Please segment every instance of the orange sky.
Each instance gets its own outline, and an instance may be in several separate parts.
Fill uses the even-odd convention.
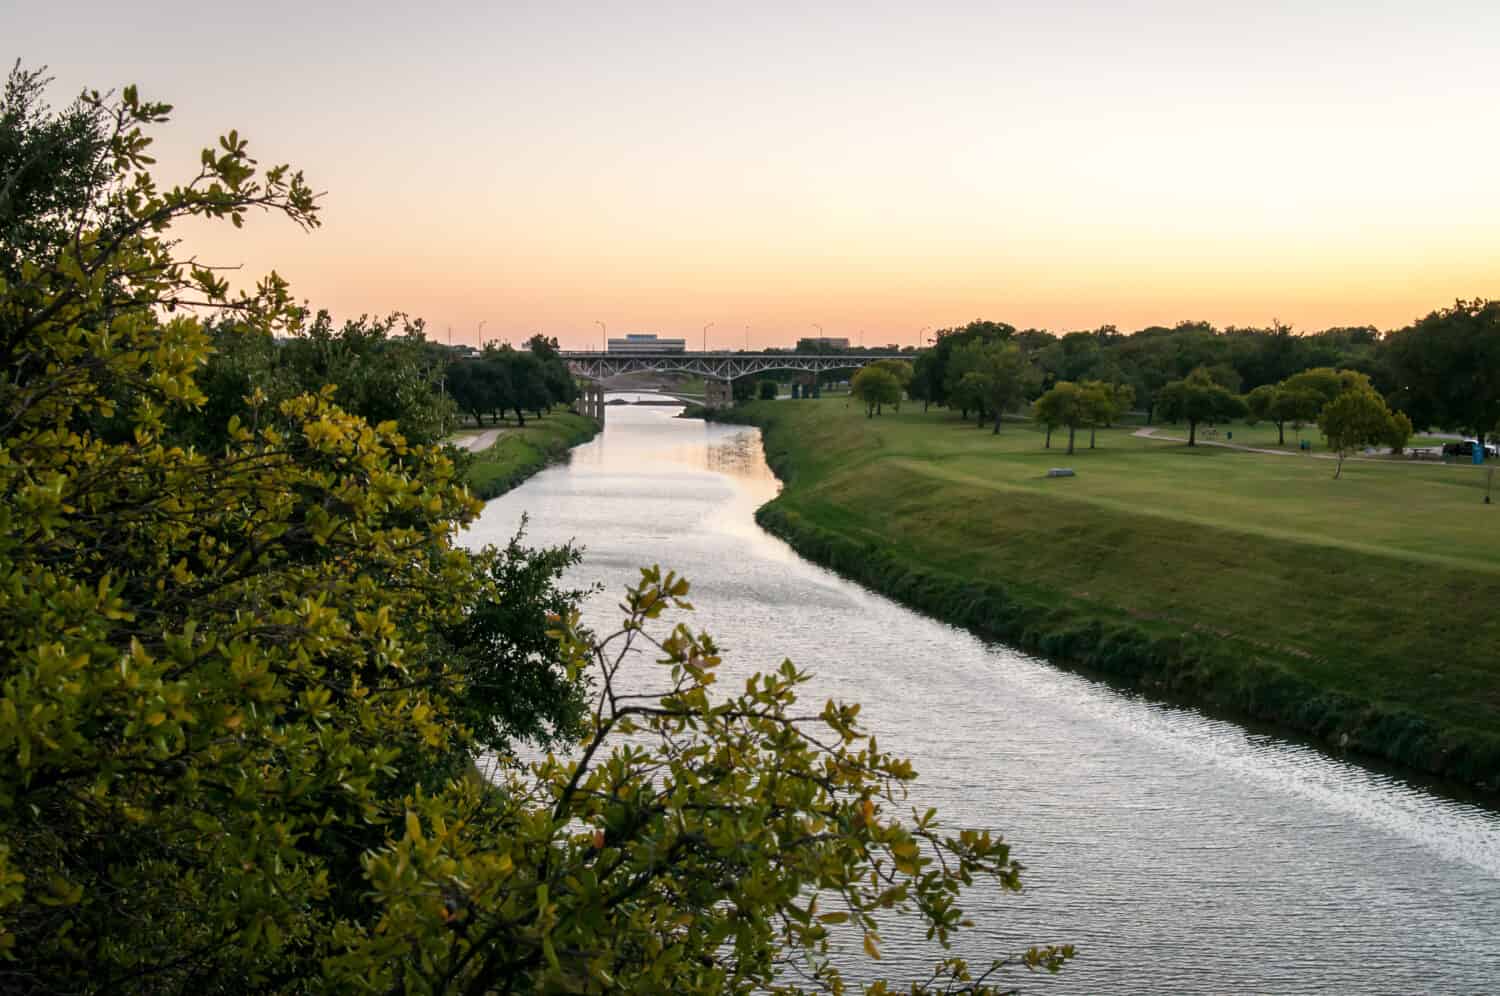
[[[282,222],[256,221],[243,233],[191,230],[188,245],[208,260],[243,264],[247,278],[275,266],[309,302],[342,316],[399,309],[424,317],[439,337],[521,339],[537,328],[577,348],[598,342],[598,328],[680,335],[719,346],[780,345],[817,330],[875,343],[916,341],[920,330],[983,317],[1062,330],[1112,323],[1124,329],[1194,317],[1225,324],[1400,325],[1457,297],[1500,296],[1500,130],[1491,126],[1500,89],[1491,46],[1500,35],[1500,4],[1105,4],[766,5],[366,4],[344,8],[270,3],[248,18],[175,1],[143,8],[84,3],[66,23],[38,4],[0,15],[0,33],[28,65],[50,64],[56,104],[77,88],[132,83],[179,108],[158,148],[165,176],[180,175],[200,146],[236,126],[266,161],[294,161],[326,195],[322,229],[308,236]]]

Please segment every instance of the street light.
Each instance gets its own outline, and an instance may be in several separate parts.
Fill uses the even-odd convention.
[[[478,325],[478,332],[479,346],[482,351],[484,347],[483,332],[483,328],[487,321],[488,320],[481,320]]]
[[[745,325],[745,333],[746,337],[745,342],[745,348],[746,352],[750,352],[750,325]]]
[[[605,322],[597,320],[593,323],[600,326],[601,330],[601,352],[607,352],[607,327]]]
[[[922,345],[924,333],[929,330],[931,326],[924,326],[919,330],[916,347],[919,352]]]
[[[708,331],[715,323],[711,322],[703,325],[703,353],[707,352],[706,344]]]

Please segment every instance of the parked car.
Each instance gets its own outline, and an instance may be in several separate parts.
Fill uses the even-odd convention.
[[[1476,440],[1464,440],[1462,441],[1445,444],[1442,451],[1444,456],[1463,457],[1472,459],[1475,449],[1478,444]],[[1484,448],[1485,457],[1493,457],[1500,456],[1500,452],[1495,445],[1486,444]]]

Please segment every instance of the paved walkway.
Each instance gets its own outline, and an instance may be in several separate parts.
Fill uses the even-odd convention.
[[[1246,446],[1246,445],[1201,439],[1197,439],[1197,445],[1212,446],[1237,450],[1284,456],[1298,456],[1300,451]],[[1187,442],[1183,437],[1160,435],[1154,427],[1142,427],[1131,434],[1136,437],[1175,442]],[[1308,453],[1307,455],[1324,458],[1333,458],[1331,454]]]
[[[477,452],[487,449],[494,444],[503,430],[497,427],[470,434],[455,436],[450,440],[454,445],[461,449]]]
[[[1236,450],[1282,456],[1308,456],[1316,459],[1337,460],[1337,454],[1329,453],[1257,447],[1203,439],[1199,438],[1196,445],[1221,447]],[[1186,438],[1159,434],[1155,427],[1144,427],[1133,432],[1132,436],[1162,441],[1185,443]],[[1345,457],[1346,461],[1353,460],[1373,461],[1390,463],[1388,456],[1373,457],[1360,455]],[[1432,463],[1435,461],[1409,461],[1415,463]]]

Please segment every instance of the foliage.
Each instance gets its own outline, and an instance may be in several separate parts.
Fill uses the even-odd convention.
[[[1302,381],[1285,384],[1265,384],[1256,388],[1245,397],[1247,419],[1251,425],[1263,419],[1274,423],[1278,430],[1278,445],[1285,445],[1284,426],[1290,422],[1297,432],[1306,424],[1315,421],[1324,403],[1322,395]]]
[[[462,683],[464,692],[454,705],[454,719],[466,726],[476,746],[492,752],[507,753],[521,740],[541,747],[567,746],[582,733],[587,689],[578,676],[570,679],[549,621],[575,611],[589,591],[561,587],[564,572],[581,563],[582,553],[572,545],[536,550],[522,545],[526,524],[524,516],[520,528],[503,549],[487,560],[489,594],[477,600],[472,610],[456,621],[439,627],[434,636],[434,654],[443,657]]]
[[[167,114],[127,89],[117,104],[91,104],[107,128],[110,176],[53,255],[25,256],[0,289],[8,377],[0,393],[0,641],[0,988],[42,993],[483,992],[503,991],[766,992],[792,964],[836,989],[827,940],[842,919],[877,951],[876,911],[907,910],[943,945],[963,923],[955,898],[975,880],[1015,889],[1018,866],[991,832],[944,833],[931,813],[901,823],[895,811],[912,770],[857,727],[857,707],[834,703],[805,715],[793,711],[805,674],[788,663],[732,696],[713,696],[719,658],[712,639],[679,625],[654,637],[666,609],[686,609],[687,583],[652,568],[626,596],[624,629],[597,645],[579,626],[573,595],[555,587],[573,552],[464,552],[453,538],[479,511],[444,447],[412,445],[391,422],[373,426],[337,407],[334,387],[274,403],[252,391],[248,419],[230,418],[222,451],[175,446],[168,424],[205,403],[195,379],[211,346],[199,320],[171,311],[185,299],[233,310],[262,335],[302,320],[278,279],[237,297],[209,270],[173,259],[170,225],[186,217],[239,219],[258,207],[313,225],[317,206],[305,183],[283,166],[260,173],[233,132],[204,157],[200,179],[163,193],[149,179],[142,128]],[[497,789],[450,771],[480,746],[565,736],[577,717],[578,680],[593,665],[597,690],[574,757],[500,766]],[[636,647],[657,651],[665,694],[621,670]],[[963,962],[949,958],[917,993],[974,985]],[[556,610],[561,645],[546,650],[535,611]],[[1043,948],[1015,960],[1055,970],[1072,950]],[[516,714],[526,695],[542,724],[528,729]],[[561,662],[564,678],[526,685]]]
[[[459,821],[418,799],[401,836],[365,862],[381,917],[369,932],[340,932],[349,953],[332,964],[337,987],[367,991],[451,991],[752,993],[771,990],[794,966],[816,990],[840,985],[827,951],[834,931],[851,930],[875,956],[880,942],[876,912],[893,909],[917,915],[942,944],[962,925],[954,897],[961,884],[976,877],[1012,890],[1018,870],[1004,841],[986,832],[942,833],[931,814],[916,814],[909,827],[894,818],[912,774],[909,763],[885,753],[857,725],[858,708],[830,702],[819,711],[798,712],[796,692],[809,676],[786,661],[775,674],[756,675],[736,695],[714,695],[721,657],[712,639],[679,625],[660,633],[665,611],[687,608],[688,583],[653,567],[625,594],[625,626],[596,644],[577,630],[576,615],[563,621],[565,651],[577,665],[592,660],[600,692],[576,760],[548,759],[534,766],[501,765],[494,775],[500,788],[486,801],[465,797]],[[624,665],[638,651],[656,659],[659,691],[646,694]],[[959,959],[946,959],[919,992],[940,991],[971,972]],[[1016,959],[1033,967],[1056,969],[1072,949],[1045,948]]]
[[[48,80],[43,70],[23,70],[17,65],[8,78],[0,111],[0,174],[6,181],[0,188],[0,276],[13,284],[21,278],[21,261],[48,258],[72,236],[71,223],[88,216],[94,206],[92,194],[107,182],[110,133],[114,123],[96,99],[81,98],[60,113],[52,115],[43,98]]]
[[[1319,427],[1338,457],[1335,478],[1340,477],[1344,460],[1348,454],[1364,447],[1382,445],[1393,439],[1400,439],[1402,444],[1410,434],[1410,422],[1400,423],[1395,421],[1384,400],[1369,387],[1356,387],[1345,391],[1323,407],[1318,420]]]
[[[775,400],[778,394],[779,387],[776,381],[772,380],[761,380],[758,384],[758,397],[762,400]]]
[[[410,445],[431,445],[446,439],[456,426],[456,409],[441,387],[447,350],[426,339],[424,323],[398,312],[378,320],[365,315],[336,327],[327,311],[319,311],[309,324],[295,319],[285,336],[274,338],[267,331],[230,319],[207,328],[213,351],[195,378],[206,398],[200,410],[179,415],[172,424],[173,437],[200,447],[221,450],[229,441],[224,428],[232,416],[247,422],[253,417],[248,398],[260,391],[260,417],[272,415],[281,402],[335,384],[334,400],[342,410],[376,424],[393,421]]]
[[[1134,398],[1134,388],[1128,384],[1114,384],[1095,380],[1081,383],[1084,422],[1090,429],[1090,450],[1095,447],[1096,430],[1112,425],[1116,419],[1128,409]]]
[[[931,357],[922,364],[921,371],[914,367],[913,380],[921,373],[923,382],[919,390],[920,396],[926,401],[949,405],[952,393],[961,382],[966,368],[954,368],[954,358],[959,348],[975,342],[986,342],[998,339],[1007,339],[1016,334],[1016,329],[1008,324],[982,320],[976,320],[961,328],[941,329],[935,335],[935,346],[922,355]]]
[[[1041,378],[1020,348],[1012,342],[998,339],[987,343],[975,342],[959,349],[965,356],[956,363],[967,369],[957,392],[987,409],[993,415],[993,432],[999,433],[1003,413],[1019,405]]]
[[[1066,381],[1057,383],[1037,400],[1034,406],[1034,416],[1048,428],[1047,445],[1050,446],[1050,436],[1052,427],[1065,426],[1069,431],[1067,453],[1071,455],[1075,450],[1076,429],[1090,423],[1093,412],[1088,395],[1079,385]]]
[[[1199,423],[1204,421],[1213,422],[1241,416],[1246,412],[1246,405],[1231,392],[1213,380],[1206,369],[1200,368],[1181,380],[1167,383],[1158,394],[1158,403],[1165,417],[1171,420],[1186,420],[1189,425],[1189,446],[1196,446],[1196,430]]]
[[[850,393],[865,405],[868,418],[879,414],[883,405],[899,403],[901,391],[900,384],[895,375],[880,366],[869,365],[856,372],[850,383]]]
[[[507,410],[513,411],[518,425],[525,427],[525,412],[530,411],[538,417],[557,405],[571,403],[578,395],[577,387],[552,341],[536,335],[525,352],[507,345],[488,344],[479,357],[455,360],[447,368],[447,387],[460,409],[473,415],[478,425],[483,426],[486,415],[499,420]]]
[[[1370,378],[1358,370],[1319,367],[1302,371],[1288,378],[1280,385],[1283,391],[1317,398],[1316,410],[1310,418],[1315,418],[1324,406],[1346,391],[1361,389],[1372,389]]]
[[[888,358],[874,361],[871,365],[889,372],[897,381],[899,388],[894,404],[896,410],[900,411],[902,397],[908,390],[914,379],[914,368],[912,363],[902,359]]]
[[[1456,302],[1452,307],[1432,312],[1412,326],[1389,336],[1386,352],[1394,383],[1391,398],[1410,414],[1414,423],[1424,427],[1432,425],[1471,433],[1482,443],[1500,428],[1500,301],[1477,300]]]

